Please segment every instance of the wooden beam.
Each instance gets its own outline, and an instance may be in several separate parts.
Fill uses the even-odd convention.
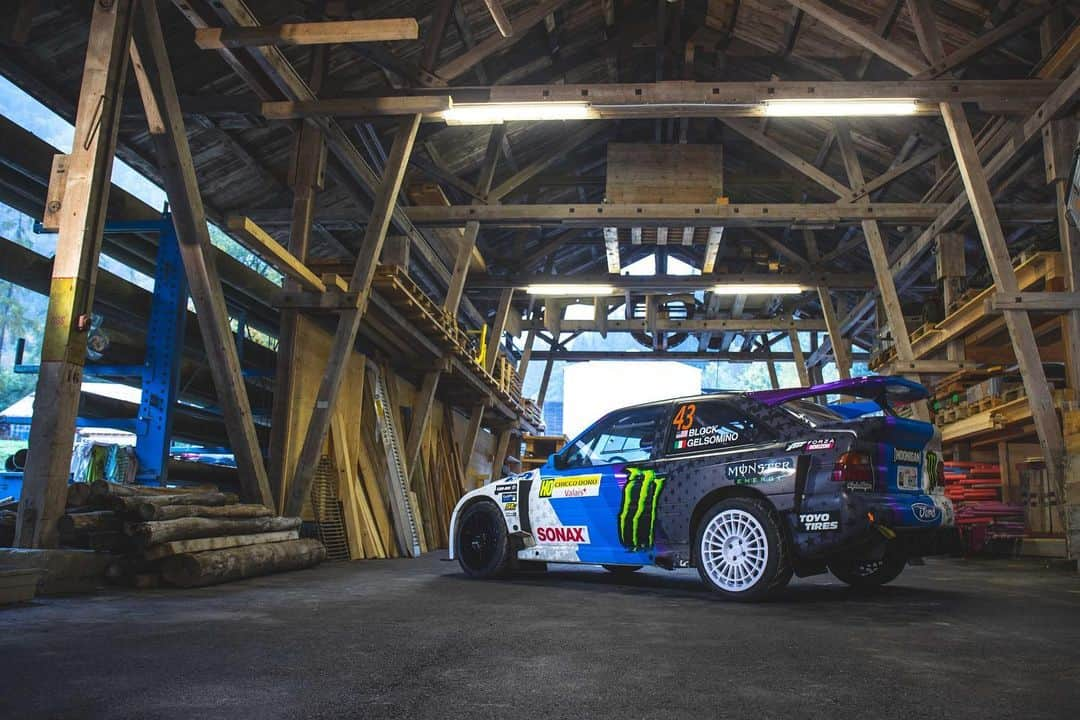
[[[539,159],[522,168],[498,185],[491,189],[487,196],[490,201],[499,201],[526,183],[540,173],[561,161],[571,152],[584,143],[600,134],[606,128],[595,124],[587,124],[574,132],[561,138],[557,146],[548,152],[544,152]]]
[[[419,115],[402,120],[399,124],[376,199],[355,264],[348,289],[361,295],[356,308],[341,313],[329,356],[326,373],[321,381],[315,405],[299,457],[293,481],[290,486],[285,507],[286,515],[299,513],[308,494],[329,425],[334,404],[338,397],[349,357],[353,350],[362,317],[365,311],[378,261],[420,123]]]
[[[514,431],[512,427],[505,427],[500,432],[498,438],[494,455],[492,461],[492,465],[491,474],[489,480],[493,482],[500,479],[503,465],[507,457],[510,439]]]
[[[755,228],[748,228],[749,233],[780,255],[785,257],[796,265],[804,268],[809,265],[809,261],[796,251],[789,247],[766,232]]]
[[[709,275],[713,273],[718,255],[723,236],[724,228],[720,226],[709,227],[702,267],[702,275]]]
[[[851,357],[847,342],[844,338],[832,299],[829,293],[829,286],[818,286],[818,293],[823,316],[833,349],[834,358],[838,373],[841,379],[850,379]]]
[[[617,293],[623,290],[631,290],[638,293],[671,293],[710,289],[720,281],[727,285],[751,284],[770,285],[799,285],[811,289],[823,284],[835,289],[865,289],[877,286],[873,273],[836,273],[806,270],[801,272],[769,273],[733,273],[722,276],[680,275],[663,274],[651,275],[625,275],[614,277],[608,274],[573,274],[556,276],[537,274],[497,276],[474,276],[469,283],[470,289],[514,288],[523,290],[530,286],[557,283],[609,286]],[[591,297],[596,293],[589,289],[582,296]]]
[[[417,226],[464,226],[470,221],[503,226],[540,225],[569,225],[579,227],[628,227],[643,226],[664,227],[687,224],[698,226],[758,226],[803,223],[815,225],[856,224],[868,219],[895,224],[925,223],[935,219],[947,206],[939,203],[887,203],[853,204],[818,203],[700,205],[680,204],[606,204],[573,204],[414,206],[405,209],[407,215]],[[1048,205],[1017,206],[1009,212],[1016,218],[1031,221],[1049,221],[1053,216],[1053,208]]]
[[[144,59],[165,124],[165,134],[153,136],[161,174],[172,212],[181,254],[215,386],[238,471],[241,493],[244,500],[274,506],[237,353],[235,337],[231,329],[221,284],[213,258],[206,214],[198,186],[172,70],[155,2],[140,4],[141,23],[137,23],[136,36],[140,49],[150,53]]]
[[[1019,287],[985,172],[981,163],[964,109],[960,104],[943,104],[942,113],[970,203],[997,292],[1014,295],[1019,293]],[[1053,399],[1040,357],[1038,346],[1029,316],[1022,310],[1005,310],[1004,316],[1045,458],[1048,475],[1059,497],[1065,498],[1064,477],[1064,442]]]
[[[266,119],[276,121],[328,116],[356,118],[420,114],[427,115],[436,115],[452,107],[450,97],[445,95],[423,95],[408,97],[384,97],[299,101],[284,101],[262,102],[260,112]]]
[[[418,39],[418,24],[414,18],[392,18],[388,19],[331,21],[292,23],[254,27],[228,27],[198,28],[195,32],[195,44],[203,50],[260,46],[289,46],[413,40]]]
[[[159,135],[165,132],[164,123],[143,64],[135,43],[131,42],[129,46],[130,61],[137,85],[148,127],[149,133],[153,135]]]
[[[745,351],[720,351],[640,350],[595,351],[587,350],[548,350],[534,352],[534,359],[540,361],[584,362],[588,361],[607,360],[647,361],[666,360],[675,362],[698,361],[716,361],[730,363],[750,363],[767,361],[782,362],[794,362],[794,354],[789,352]],[[862,361],[869,357],[866,354],[855,356]]]
[[[498,357],[498,353],[503,334],[506,330],[507,322],[512,308],[513,288],[507,288],[502,291],[496,313],[492,323],[491,330],[488,336],[488,342],[485,352],[484,368],[489,373],[493,373]]]
[[[934,158],[947,148],[943,145],[937,144],[932,144],[873,179],[865,182],[860,186],[852,189],[850,193],[840,198],[837,202],[857,202],[865,198],[869,198],[871,194],[886,187],[899,178],[920,167]]]
[[[524,37],[530,29],[543,21],[546,16],[554,12],[567,3],[569,0],[545,0],[536,4],[513,20],[516,33],[511,37],[492,36],[478,43],[461,55],[445,63],[436,70],[435,75],[445,82],[449,82],[461,76],[489,57],[510,47]]]
[[[1001,43],[1029,29],[1044,16],[1056,7],[1056,3],[1048,2],[1030,8],[1017,14],[1007,21],[973,39],[971,42],[936,60],[931,61],[931,65],[925,70],[914,75],[913,80],[933,79],[950,72],[977,58]]]
[[[927,69],[927,64],[914,52],[894,42],[887,40],[851,18],[827,5],[820,0],[788,0],[790,4],[801,9],[852,42],[871,51],[884,60],[912,75],[922,72]]]
[[[811,163],[800,157],[760,131],[754,128],[745,121],[740,121],[725,119],[724,123],[743,136],[790,167],[835,195],[842,197],[852,192],[850,188],[837,181]]]
[[[419,65],[426,71],[431,72],[435,67],[445,34],[445,30],[454,7],[456,0],[439,0],[432,15],[432,20],[426,35]]]
[[[421,386],[415,393],[405,451],[405,467],[410,479],[415,476],[416,468],[419,464],[419,458],[424,436],[427,430],[435,402],[436,395],[443,369],[438,368],[425,373]]]
[[[502,5],[501,0],[484,0],[484,4],[488,9],[500,33],[504,37],[510,37],[514,34],[512,25],[508,15]]]
[[[605,330],[609,332],[638,332],[657,329],[669,332],[729,332],[736,333],[785,331],[789,330],[806,331],[819,331],[827,329],[825,320],[814,318],[795,319],[784,317],[750,318],[746,317],[681,319],[656,317],[651,326],[646,319],[639,318],[625,319],[608,319],[602,324],[598,323],[595,318],[589,319],[562,320],[560,325],[557,329],[563,332],[588,332]],[[523,321],[522,330],[545,329],[542,321],[532,319]]]
[[[1080,310],[1080,292],[1026,292],[1014,294],[1006,294],[998,292],[987,301],[988,310],[992,312],[1001,312],[1007,310],[1021,310],[1031,312],[1061,312],[1073,310]]]
[[[76,114],[74,142],[66,173],[67,177],[54,261],[30,434],[30,448],[25,470],[15,534],[15,546],[27,548],[53,548],[59,543],[57,522],[64,512],[82,378],[98,262],[110,184],[134,13],[132,0],[119,0],[109,5],[94,3]]]
[[[620,248],[618,234],[618,229],[613,227],[604,227],[604,234],[605,254],[608,273],[618,275],[621,268]]]
[[[315,292],[326,292],[327,288],[320,278],[295,256],[283,247],[247,216],[229,216],[226,220],[226,228],[243,238],[245,246],[265,261],[288,277],[298,282],[303,289]]]
[[[471,460],[474,453],[477,440],[482,427],[485,411],[488,406],[486,402],[479,402],[473,406],[469,416],[469,421],[460,448],[463,466],[466,476],[468,476],[468,469],[471,464]]]
[[[810,381],[809,372],[799,338],[798,333],[794,328],[787,331],[792,351],[792,355],[801,386],[806,387],[810,386]]]

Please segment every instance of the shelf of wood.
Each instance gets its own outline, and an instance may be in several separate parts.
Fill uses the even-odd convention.
[[[943,443],[966,441],[995,433],[1010,435],[1010,431],[1020,430],[1032,422],[1032,411],[1025,395],[955,421],[940,426]],[[1054,390],[1054,406],[1061,410],[1064,403],[1072,399],[1072,392],[1068,390]]]

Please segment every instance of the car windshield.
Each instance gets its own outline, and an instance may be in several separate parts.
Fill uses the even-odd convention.
[[[781,407],[812,426],[833,423],[843,419],[843,416],[825,406],[814,403],[806,399],[795,399],[783,403]]]

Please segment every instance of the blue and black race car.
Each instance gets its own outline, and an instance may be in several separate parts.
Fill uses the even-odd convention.
[[[594,563],[616,573],[632,572],[650,564],[669,569],[695,566],[708,586],[730,599],[761,600],[785,586],[793,574],[804,576],[828,572],[851,585],[876,586],[896,579],[910,559],[934,552],[953,521],[953,507],[944,496],[939,434],[931,424],[897,416],[895,407],[927,397],[924,387],[900,378],[868,377],[797,389],[704,395],[625,408],[607,414],[535,470],[486,485],[464,496],[454,510],[451,525],[451,554],[469,577],[495,577],[516,567],[552,563]],[[832,396],[845,402],[821,404]]]

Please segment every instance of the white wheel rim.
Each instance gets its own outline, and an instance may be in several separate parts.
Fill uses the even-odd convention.
[[[732,509],[720,512],[710,520],[702,535],[700,557],[704,569],[711,580],[722,589],[731,592],[742,592],[755,585],[764,574],[769,555],[768,543],[764,528],[754,516],[742,510]]]

